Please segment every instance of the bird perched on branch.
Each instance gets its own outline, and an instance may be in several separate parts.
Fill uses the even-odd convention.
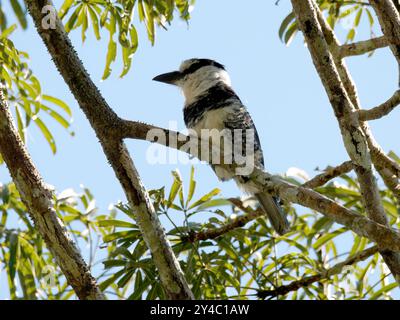
[[[223,65],[213,60],[207,59],[190,59],[184,61],[178,70],[156,76],[153,80],[178,86],[182,89],[185,99],[184,110],[184,120],[187,128],[193,130],[200,138],[204,138],[205,133],[215,144],[215,135],[219,133],[219,138],[225,138],[224,145],[224,160],[228,154],[233,162],[242,164],[234,170],[211,162],[212,167],[220,180],[225,181],[233,178],[239,187],[247,193],[255,195],[270,221],[274,229],[281,235],[287,232],[289,228],[289,224],[277,198],[267,193],[260,193],[252,184],[248,176],[256,166],[264,169],[264,159],[257,131],[250,115],[232,88],[230,78]],[[217,144],[222,142],[217,138]],[[231,147],[227,142],[231,142]]]

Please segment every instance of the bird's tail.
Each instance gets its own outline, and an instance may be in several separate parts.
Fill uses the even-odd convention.
[[[258,200],[276,232],[281,235],[286,234],[289,230],[289,223],[284,212],[278,202],[277,199],[269,194],[263,193],[254,194]]]

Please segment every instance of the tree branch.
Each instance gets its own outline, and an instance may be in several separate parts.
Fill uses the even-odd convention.
[[[329,181],[335,178],[351,171],[354,167],[352,162],[351,161],[347,161],[335,167],[329,167],[322,173],[318,175],[306,182],[302,185],[303,187],[312,189],[316,188],[325,184]]]
[[[398,63],[399,67],[399,81],[398,85],[400,86],[400,12],[396,8],[393,2],[389,0],[368,0],[374,9],[379,21],[382,31],[384,35],[388,40],[390,44],[390,48]]]
[[[68,284],[72,286],[77,296],[81,299],[105,299],[105,297],[98,287],[95,280],[91,274],[78,249],[74,243],[70,238],[67,231],[57,216],[54,207],[51,191],[47,188],[28,153],[14,126],[11,114],[6,102],[2,87],[0,87],[0,151],[16,186],[23,202],[27,208],[35,226],[45,241],[48,248],[67,279]]]
[[[336,222],[345,226],[359,235],[370,239],[378,244],[381,248],[396,251],[400,251],[400,233],[388,227],[373,221],[344,207],[324,196],[312,190],[302,187],[298,187],[281,180],[279,177],[275,177],[259,168],[254,168],[253,172],[249,177],[250,181],[255,185],[251,186],[262,192],[267,192],[280,197],[281,199],[285,201],[299,204],[317,211],[323,214]],[[186,143],[192,138],[180,133],[170,130],[146,124],[139,122],[123,120],[120,129],[121,134],[127,138],[149,141],[165,146],[173,148],[199,158],[200,160],[205,161],[210,158],[208,153],[206,154],[196,151],[191,154],[191,150],[186,148]],[[168,139],[159,139],[155,141],[148,138],[147,132],[153,129],[162,132],[167,136],[174,137],[179,136],[182,141],[169,143]],[[235,164],[224,164],[221,162],[220,166],[227,166],[227,170],[235,170]]]
[[[338,54],[338,42],[333,32],[327,24],[322,14],[314,0],[292,0],[293,7],[299,26],[302,31],[315,66],[327,93],[340,127],[344,144],[354,166],[360,186],[363,202],[368,216],[375,221],[388,226],[388,221],[383,207],[375,178],[373,174],[368,146],[368,140],[363,126],[354,114],[359,106],[355,87],[342,60]],[[386,251],[381,253],[396,280],[400,283],[400,254]]]
[[[335,63],[346,90],[356,110],[361,110],[361,105],[358,96],[357,90],[355,85],[343,59],[338,55],[340,44],[333,31],[316,5],[315,6],[318,16],[318,20],[322,28],[326,40],[329,46],[331,52],[335,60]],[[384,174],[381,168],[387,168],[395,175],[400,177],[400,166],[388,156],[386,154],[375,140],[367,122],[361,122],[362,128],[366,136],[367,141],[372,161],[381,176],[385,180]],[[392,192],[396,193],[396,190],[391,189]]]
[[[294,281],[289,284],[281,286],[271,290],[258,290],[257,295],[260,299],[264,299],[288,294],[290,292],[299,290],[299,289],[307,287],[316,282],[320,282],[328,279],[334,275],[341,273],[344,267],[353,265],[354,264],[365,260],[375,254],[379,250],[377,246],[372,247],[364,250],[348,258],[344,261],[337,264],[321,273],[312,276],[308,276],[303,278],[299,280]]]
[[[210,239],[214,239],[232,230],[245,226],[249,222],[254,220],[264,215],[263,211],[259,209],[255,211],[243,206],[243,203],[237,199],[233,198],[229,199],[233,204],[244,212],[247,213],[236,218],[232,221],[218,228],[211,228],[197,232],[194,232],[189,235],[189,237],[181,239],[184,241],[189,240],[187,241],[193,242]],[[303,184],[302,187],[307,188],[313,189],[323,185],[332,179],[348,172],[352,170],[353,168],[351,161],[347,161],[336,167],[330,167],[326,169],[324,173],[316,176],[312,179]]]
[[[60,20],[56,16],[55,29],[46,29],[42,27],[42,20],[44,16],[41,9],[45,6],[54,6],[50,0],[25,0],[26,5],[34,21],[37,30],[48,50],[58,70],[66,82],[82,110],[85,114],[99,139],[104,152],[116,175],[124,191],[129,202],[145,241],[151,252],[155,264],[158,270],[164,291],[168,299],[193,299],[193,295],[184,277],[183,273],[167,239],[159,220],[126,147],[119,137],[119,128],[122,121],[108,105],[91,79],[78,57],[68,37]]]
[[[384,152],[375,139],[367,122],[361,122],[362,128],[365,134],[370,152],[372,162],[388,188],[393,192],[397,199],[400,199],[400,188],[397,188],[398,182],[395,177],[400,177],[400,166]],[[329,45],[329,47],[332,53],[341,78],[353,104],[356,110],[360,111],[361,109],[360,103],[355,85],[343,59],[340,58],[338,52],[340,45],[333,31],[325,20],[320,10],[317,10],[319,23],[320,23],[325,37]]]
[[[392,192],[396,198],[400,201],[400,188],[398,179],[400,176],[400,166],[384,152],[375,139],[367,122],[363,121],[360,123],[365,134],[372,161],[376,169],[382,178],[385,184]],[[343,59],[339,57],[338,50],[340,44],[333,31],[324,18],[320,10],[316,10],[318,15],[318,20],[322,28],[323,32],[333,56],[341,78],[353,104],[358,112],[362,110],[355,85]],[[400,271],[400,262],[398,270]]]
[[[385,47],[389,45],[389,44],[385,37],[381,36],[382,37],[372,38],[368,40],[356,42],[349,44],[345,44],[340,46],[339,49],[339,53],[338,53],[341,58],[351,56],[361,55],[367,53],[376,49]]]
[[[400,90],[397,90],[388,100],[381,104],[380,105],[368,110],[360,110],[358,111],[359,119],[363,121],[375,120],[381,118],[386,115],[390,113],[396,107],[400,104]]]
[[[399,205],[400,203],[400,185],[398,177],[394,175],[386,168],[380,168],[379,171],[386,186],[388,186],[389,190],[391,190],[393,194],[396,198],[398,202]]]
[[[244,227],[247,223],[265,215],[265,213],[260,209],[258,209],[247,213],[238,217],[236,217],[233,221],[229,222],[218,228],[211,228],[197,232],[190,233],[188,237],[182,239],[182,241],[187,241],[194,242],[211,239],[215,239],[237,228]]]

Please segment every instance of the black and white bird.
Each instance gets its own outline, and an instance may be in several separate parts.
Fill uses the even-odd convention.
[[[244,155],[252,157],[253,164],[264,169],[264,159],[258,135],[252,119],[246,108],[232,88],[230,78],[223,65],[211,59],[199,59],[195,58],[183,61],[178,71],[174,71],[156,76],[153,80],[178,86],[182,89],[185,100],[183,112],[185,123],[188,129],[194,130],[201,137],[203,129],[215,129],[226,132],[241,132],[238,140],[237,135],[231,134],[237,139],[232,140],[233,144],[242,144],[239,153],[246,152],[245,141],[249,131],[253,133],[252,152]],[[238,174],[233,170],[227,170],[220,166],[211,164],[218,178],[223,181],[234,179],[240,189],[249,194],[255,195],[270,221],[274,229],[281,235],[287,232],[290,227],[285,213],[282,209],[277,198],[265,193],[258,193],[246,175]]]

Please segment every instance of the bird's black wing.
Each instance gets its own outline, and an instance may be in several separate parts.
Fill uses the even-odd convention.
[[[259,137],[257,130],[251,117],[245,106],[241,105],[233,105],[231,113],[224,122],[226,128],[234,131],[240,129],[242,130],[241,140],[236,138],[233,142],[235,144],[242,143],[242,155],[245,156],[246,148],[246,142],[249,137],[248,134],[252,135],[251,139],[253,139],[255,161],[255,165],[260,165],[264,168],[264,161],[263,154]]]

